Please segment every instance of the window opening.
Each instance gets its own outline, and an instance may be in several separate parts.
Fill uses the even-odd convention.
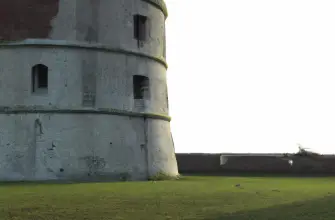
[[[32,67],[32,91],[33,93],[36,92],[43,90],[43,91],[47,91],[48,87],[48,67],[42,64],[39,64]]]
[[[145,76],[138,75],[134,75],[133,78],[133,87],[134,99],[149,99],[149,78]]]
[[[140,15],[136,14],[138,15],[134,15],[134,37],[138,42],[138,47],[143,46],[143,44],[142,43],[147,40],[147,24],[148,19],[146,16]]]

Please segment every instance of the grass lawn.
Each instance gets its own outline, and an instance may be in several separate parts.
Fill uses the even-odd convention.
[[[42,219],[63,220],[105,220],[109,219],[116,220],[148,220],[177,219],[209,220],[232,219],[240,220],[245,219],[265,220],[314,219],[335,219],[335,178],[325,177],[314,178],[272,177],[220,177],[189,176],[177,181],[153,182],[92,183],[72,184],[38,184],[34,183],[0,184],[0,220],[38,220]],[[235,187],[238,183],[242,187]]]

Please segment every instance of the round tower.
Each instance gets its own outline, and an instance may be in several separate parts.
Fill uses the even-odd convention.
[[[156,175],[178,176],[178,171],[174,148],[170,130],[166,76],[167,65],[165,59],[165,20],[168,15],[164,0],[8,0],[0,3],[0,181],[32,180],[119,179],[143,180]]]

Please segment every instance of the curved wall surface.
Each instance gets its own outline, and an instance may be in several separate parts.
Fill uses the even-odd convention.
[[[178,175],[178,170],[173,143],[170,132],[165,55],[165,19],[167,14],[164,2],[159,0],[78,0],[74,1],[60,0],[29,0],[23,1],[13,0],[0,3],[0,122],[0,180],[92,179],[97,178],[115,179],[124,178],[136,180],[143,179],[161,173],[172,176]],[[146,16],[144,32],[146,38],[139,40],[134,37],[135,15]],[[139,98],[136,89],[139,85],[143,96]],[[47,79],[40,74],[47,69]],[[135,76],[140,76],[141,82],[137,82]]]

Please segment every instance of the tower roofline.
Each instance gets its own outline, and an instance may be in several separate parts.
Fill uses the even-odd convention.
[[[141,0],[147,2],[160,9],[164,14],[167,19],[168,16],[168,10],[166,4],[164,0]]]

